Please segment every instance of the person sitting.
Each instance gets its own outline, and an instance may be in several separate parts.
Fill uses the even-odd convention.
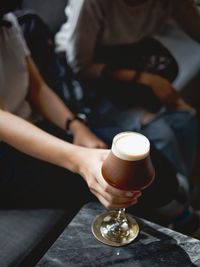
[[[79,207],[80,203],[86,202],[94,196],[107,208],[115,208],[128,207],[137,203],[141,193],[140,191],[127,191],[119,190],[109,185],[103,178],[101,171],[102,162],[107,156],[110,150],[105,150],[105,143],[98,138],[74,115],[45,83],[32,60],[28,49],[25,43],[16,18],[13,14],[8,12],[13,9],[14,1],[6,1],[0,3],[0,37],[1,41],[0,54],[1,74],[0,103],[0,170],[1,174],[0,185],[0,202],[2,207],[29,207],[36,206],[40,207],[49,206],[65,207],[71,212]],[[174,227],[181,226],[189,234],[196,235],[199,228],[199,218],[196,213],[188,204],[186,191],[182,188],[181,193],[184,191],[184,203],[179,201],[180,193],[180,187],[175,172],[169,163],[167,164],[152,145],[152,159],[156,168],[157,176],[153,185],[147,190],[141,200],[141,206],[155,208],[169,218]],[[73,134],[73,144],[70,143],[65,131],[66,125]],[[169,209],[176,199],[176,210]],[[166,165],[165,175],[159,174]],[[38,113],[43,117],[38,119]],[[49,122],[46,122],[41,118],[45,118]]]
[[[76,77],[81,83],[85,92],[89,95],[89,103],[94,121],[100,121],[106,118],[115,123],[124,130],[136,130],[146,135],[151,141],[173,165],[176,171],[187,177],[190,176],[196,151],[197,137],[197,123],[194,109],[182,99],[175,89],[172,83],[178,71],[174,57],[159,42],[151,38],[158,34],[168,19],[173,19],[181,26],[183,30],[196,40],[200,42],[200,18],[199,11],[193,0],[172,0],[168,1],[150,0],[119,0],[115,1],[99,0],[70,0],[65,10],[67,20],[55,36],[56,52],[65,54],[68,63]]]

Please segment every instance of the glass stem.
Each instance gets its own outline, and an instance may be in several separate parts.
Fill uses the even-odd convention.
[[[117,221],[121,221],[119,222],[126,221],[127,223],[127,219],[125,213],[125,208],[121,208],[120,210],[119,208],[117,219]]]

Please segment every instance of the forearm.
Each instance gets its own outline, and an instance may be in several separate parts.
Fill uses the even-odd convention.
[[[77,75],[77,78],[81,80],[87,80],[89,79],[94,80],[98,80],[101,76],[101,74],[103,70],[106,65],[107,64],[101,63],[91,63],[91,64],[81,67],[80,65],[79,71],[76,73],[75,69],[74,71]]]
[[[0,110],[0,139],[5,142],[22,152],[37,158],[57,165],[68,169],[74,172],[77,172],[78,168],[74,162],[78,146],[77,147],[61,140],[43,131],[37,127],[22,119],[10,113]]]
[[[134,80],[140,83],[142,82],[141,78],[142,72],[140,73],[135,70],[127,69],[109,69],[109,67],[103,71],[103,78],[107,78],[113,80],[114,80],[128,84],[132,83]]]
[[[67,107],[59,97],[50,89],[48,87],[46,84],[43,84],[41,88],[34,90],[32,90],[31,97],[33,103],[36,108],[42,116],[57,126],[62,129],[65,129],[66,119],[71,117],[74,115],[73,114]]]
[[[108,65],[104,64],[97,63],[93,63],[86,67],[84,68],[77,74],[78,78],[83,79],[99,80],[99,79],[103,78],[112,79],[128,83],[132,82],[138,72],[134,70],[130,69],[115,68],[115,69],[109,67]]]
[[[29,72],[30,84],[29,98],[31,102],[41,114],[45,118],[52,122],[54,124],[63,129],[65,129],[65,127],[66,119],[72,116],[72,113],[63,102],[54,92],[54,91],[50,89],[44,81],[34,63],[30,57],[27,57],[27,64]]]
[[[175,106],[179,103],[176,101],[180,100],[180,96],[177,92],[173,87],[171,83],[166,79],[158,75],[148,72],[144,71],[140,71],[129,69],[113,69],[108,67],[110,66],[105,66],[105,67],[102,72],[101,78],[105,80],[106,81],[117,81],[125,85],[130,85],[133,89],[134,91],[134,83],[137,83],[145,86],[151,90],[158,99],[165,104]]]

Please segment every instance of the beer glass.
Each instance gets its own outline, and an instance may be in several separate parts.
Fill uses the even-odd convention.
[[[150,158],[150,144],[148,139],[144,135],[134,132],[123,132],[116,135],[113,139],[111,150],[107,158],[103,163],[102,168],[102,174],[105,180],[111,185],[116,188],[129,191],[142,190],[149,186],[154,179],[155,171]],[[111,210],[97,216],[92,225],[92,231],[95,237],[100,241],[108,245],[115,246],[123,246],[133,241],[137,236],[139,232],[139,227],[135,219],[129,216],[125,213],[125,209],[121,209],[117,210]]]

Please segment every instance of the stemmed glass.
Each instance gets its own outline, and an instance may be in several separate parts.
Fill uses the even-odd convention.
[[[111,151],[102,166],[102,174],[105,180],[111,185],[119,189],[130,191],[135,190],[142,190],[149,186],[154,181],[155,171],[150,158],[150,144],[148,139],[144,135],[134,132],[122,132],[115,136],[112,143]],[[108,245],[115,246],[123,246],[133,241],[137,236],[139,232],[139,227],[135,219],[127,215],[124,208],[117,210],[111,210],[97,216],[93,222],[92,227],[92,231],[95,237],[100,241]]]

